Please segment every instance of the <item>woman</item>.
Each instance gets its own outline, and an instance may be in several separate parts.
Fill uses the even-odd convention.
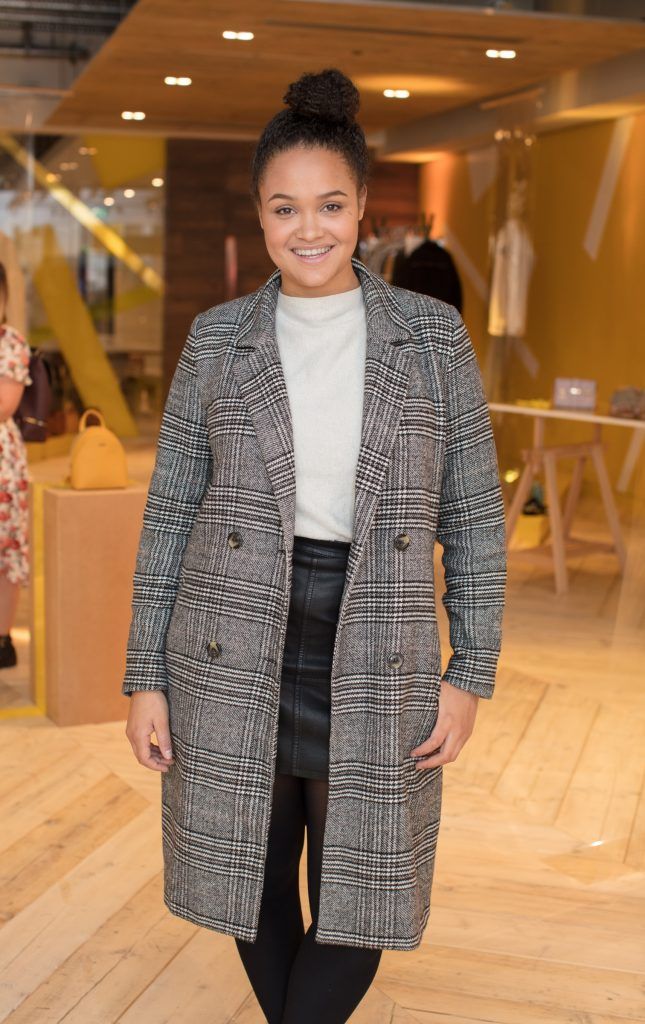
[[[28,551],[28,477],[26,451],[20,431],[12,418],[20,403],[25,386],[31,383],[29,372],[30,349],[26,341],[18,331],[5,321],[8,302],[8,282],[5,267],[0,262],[0,668],[16,666],[17,657],[10,633],[14,621],[21,585],[27,584],[29,572]]]
[[[269,1024],[345,1022],[375,976],[382,950],[417,948],[427,920],[439,816],[443,764],[454,760],[472,730],[479,696],[491,697],[499,647],[505,572],[503,509],[490,421],[472,346],[454,307],[389,286],[352,257],[366,200],[367,148],[356,117],[359,93],[339,71],[301,77],[286,94],[287,107],[267,124],[252,161],[253,193],[269,254],[278,269],[259,291],[197,316],[182,354],[165,409],[136,568],[133,613],[123,693],[133,695],[126,731],[139,762],[162,773],[165,904],[176,915],[232,936]],[[434,601],[433,550],[435,536],[443,543],[453,655],[442,677]],[[298,891],[298,867],[306,830],[310,929],[304,930]]]

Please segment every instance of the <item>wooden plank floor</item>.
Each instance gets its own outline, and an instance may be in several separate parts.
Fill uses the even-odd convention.
[[[635,502],[621,503],[630,552],[626,576],[621,581],[611,555],[596,554],[571,560],[571,593],[555,598],[549,570],[512,556],[504,653],[494,700],[480,702],[476,730],[456,763],[447,767],[431,918],[420,949],[410,952],[386,951],[370,991],[352,1017],[353,1024],[618,1024],[645,1020],[645,519]],[[135,763],[121,722],[61,729],[37,716],[0,723],[0,871],[3,895],[0,910],[0,1020],[20,1024],[260,1024],[263,1020],[230,937],[198,928],[169,914],[163,905],[158,776]],[[584,533],[604,533],[594,498],[584,500]],[[0,687],[0,697],[19,702],[20,671]],[[301,878],[302,902],[307,912],[304,870]]]

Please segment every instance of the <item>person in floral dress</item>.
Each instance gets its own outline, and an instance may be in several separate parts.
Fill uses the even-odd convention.
[[[17,659],[10,633],[14,620],[21,585],[27,583],[29,572],[28,547],[28,476],[26,451],[22,436],[13,416],[21,400],[25,386],[31,383],[29,372],[30,349],[27,342],[18,330],[6,323],[6,312],[8,297],[7,275],[4,267],[0,262],[0,668],[15,666]]]

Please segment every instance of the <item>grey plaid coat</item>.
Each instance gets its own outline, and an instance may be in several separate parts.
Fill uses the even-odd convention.
[[[505,579],[504,516],[491,426],[473,348],[459,314],[451,305],[390,286],[354,259],[366,304],[367,332],[362,438],[355,480],[355,521],[333,655],[329,786],[317,942],[370,948],[415,949],[428,919],[441,801],[442,767],[417,771],[410,750],[428,737],[436,720],[441,674],[433,576],[434,539],[443,545],[452,656],[443,678],[484,698],[492,696],[499,647]],[[167,694],[175,764],[161,777],[165,904],[174,915],[251,942],[256,937],[272,799],[282,655],[290,598],[296,486],[290,409],[274,330],[279,271],[257,292],[197,315],[177,367],[165,409],[135,571],[133,609],[123,692],[160,689]]]

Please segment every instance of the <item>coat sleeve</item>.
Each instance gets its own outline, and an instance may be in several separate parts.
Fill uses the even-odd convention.
[[[176,597],[183,553],[212,473],[210,444],[199,390],[195,353],[198,316],[193,322],[172,381],[162,419],[155,463],[148,494],[134,573],[132,615],[126,654],[126,669],[122,689],[124,696],[139,690],[166,690],[165,640]]]
[[[451,351],[446,365],[445,388],[447,435],[440,502],[437,537],[442,547],[446,586],[443,602],[448,614],[452,654],[443,677],[446,682],[485,698],[492,698],[501,642],[501,630],[506,580],[505,518],[496,451],[488,407],[473,346],[460,314],[455,309]]]

